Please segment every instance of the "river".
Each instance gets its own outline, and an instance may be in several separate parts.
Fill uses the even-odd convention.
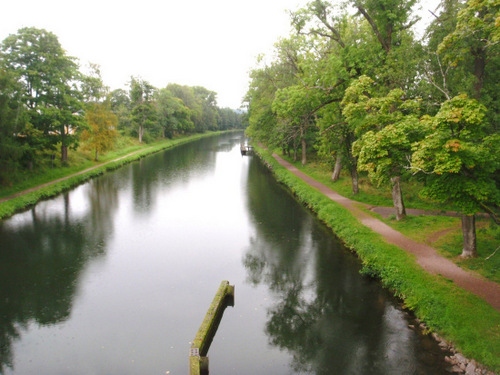
[[[62,374],[121,374],[187,374],[190,343],[198,329],[221,281],[226,280],[235,285],[235,306],[227,308],[209,352],[211,373],[219,375],[242,374],[443,374],[447,365],[437,343],[414,328],[415,320],[376,282],[359,274],[359,261],[309,212],[276,182],[256,156],[240,156],[241,134],[231,133],[204,139],[153,155],[83,184],[53,199],[41,202],[32,209],[0,222],[0,375]]]

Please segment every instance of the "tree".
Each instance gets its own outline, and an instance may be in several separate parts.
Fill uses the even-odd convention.
[[[358,157],[358,169],[367,171],[371,180],[378,185],[390,182],[392,186],[392,195],[397,219],[401,220],[406,215],[401,185],[401,178],[408,168],[411,154],[411,143],[418,140],[419,130],[418,108],[419,101],[405,99],[405,93],[399,89],[393,89],[385,96],[376,96],[376,87],[373,80],[366,76],[362,76],[347,89],[342,103],[344,115],[346,120],[358,135],[359,139],[353,143],[353,154]]]
[[[139,142],[142,143],[146,129],[151,129],[156,125],[157,115],[154,99],[155,89],[150,83],[139,78],[132,77],[130,83],[130,97],[132,112],[132,123],[136,125],[138,129],[137,130]]]
[[[299,141],[302,152],[301,162],[304,166],[307,161],[307,142],[308,132],[315,128],[314,115],[317,109],[320,105],[320,99],[317,92],[307,90],[301,86],[295,85],[277,91],[272,107],[278,118],[282,123],[286,133],[293,141],[295,146],[294,151],[298,146]]]
[[[239,129],[243,128],[242,119],[242,113],[230,108],[218,108],[218,126],[217,124],[218,129],[222,130],[235,129]]]
[[[182,99],[175,97],[166,87],[157,92],[156,100],[157,102],[158,118],[164,137],[172,138],[175,133],[191,132],[194,128],[194,124],[191,120],[191,113],[190,108],[186,107]]]
[[[57,38],[54,34],[42,29],[30,28],[21,28],[17,34],[9,35],[1,44],[1,61],[4,68],[14,73],[18,80],[23,84],[24,92],[23,99],[27,106],[31,124],[43,134],[43,139],[34,141],[31,146],[40,148],[44,150],[53,148],[56,144],[60,142],[61,152],[61,162],[67,161],[68,147],[76,147],[78,139],[77,135],[82,122],[81,112],[82,108],[77,83],[80,77],[75,59],[66,55]]]
[[[118,135],[117,129],[118,123],[118,118],[111,110],[109,102],[107,101],[103,103],[96,102],[88,104],[85,115],[85,119],[90,127],[84,130],[81,135],[82,141],[87,142],[88,146],[94,150],[94,160],[98,162],[98,154],[113,148],[116,139]]]
[[[88,126],[82,133],[81,137],[82,141],[87,142],[86,146],[94,151],[94,160],[98,161],[99,154],[113,148],[116,139],[118,135],[117,126],[118,128],[118,117],[112,112],[110,100],[107,96],[109,92],[109,88],[104,85],[101,75],[99,66],[96,64],[90,64],[90,73],[82,77],[82,90],[83,96],[86,102],[85,119]]]
[[[488,76],[487,65],[490,65],[490,69],[497,67],[500,59],[499,55],[500,31],[498,25],[500,14],[500,3],[486,0],[469,0],[463,9],[458,12],[456,29],[446,36],[443,41],[438,47],[438,51],[447,54],[447,58],[455,62],[459,60],[464,53],[468,53],[473,57],[472,72],[475,78],[472,95],[477,99],[481,98],[483,88]],[[494,72],[494,78],[498,76]],[[496,86],[493,90],[498,91]]]
[[[14,79],[10,73],[0,68],[0,185],[11,183],[11,174],[18,169],[21,159],[25,153],[27,145],[23,144],[21,135],[27,124],[27,116],[22,100],[21,85]]]
[[[129,131],[132,125],[131,114],[131,104],[128,92],[122,89],[116,89],[109,94],[111,109],[115,114],[118,118],[118,129],[121,131]]]
[[[217,109],[216,93],[205,88],[200,86],[193,87],[195,96],[201,104],[202,111],[201,116],[201,122],[198,124],[194,123],[197,130],[202,132],[206,130],[217,130],[217,118],[218,114]]]
[[[432,117],[428,116],[424,117],[423,125],[427,127],[429,134],[422,140],[413,146],[412,167],[416,172],[423,172],[427,178],[422,193],[425,197],[456,206],[462,214],[463,244],[462,257],[473,257],[477,255],[475,231],[475,215],[478,211],[485,210],[495,216],[494,211],[500,204],[500,191],[495,179],[500,169],[500,159],[494,156],[500,155],[500,135],[490,127],[485,117],[486,108],[476,100],[463,95],[459,95],[443,103],[438,113]]]

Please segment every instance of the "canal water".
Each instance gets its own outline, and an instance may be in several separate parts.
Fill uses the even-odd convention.
[[[241,374],[446,374],[444,358],[436,343],[413,329],[414,322],[379,284],[359,274],[359,263],[324,226],[279,185],[256,157],[240,156],[239,147],[243,135],[232,133],[205,139],[154,155],[102,176],[0,223],[0,374],[54,374],[89,375],[159,374],[187,375],[189,347],[222,280],[235,284],[235,306],[227,308],[209,352],[211,373],[220,375]]]

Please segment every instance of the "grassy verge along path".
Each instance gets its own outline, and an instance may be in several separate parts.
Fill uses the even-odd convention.
[[[362,261],[364,274],[376,277],[399,298],[403,301],[405,307],[413,311],[418,318],[424,321],[431,331],[436,332],[469,358],[473,358],[496,372],[500,372],[500,322],[499,301],[497,291],[491,293],[478,290],[476,294],[466,290],[457,284],[462,283],[443,275],[444,270],[436,270],[432,273],[425,270],[424,266],[432,267],[434,262],[438,260],[436,252],[421,254],[420,259],[416,253],[403,251],[404,244],[408,239],[385,224],[381,226],[375,221],[381,222],[359,208],[358,204],[332,191],[321,191],[321,184],[307,176],[301,176],[298,170],[291,165],[288,170],[274,158],[269,151],[257,148],[261,156],[270,167],[278,180],[289,187],[297,199],[314,211],[320,219],[343,241],[346,246],[356,252]],[[489,282],[493,290],[498,290],[498,284]],[[377,227],[382,228],[381,233],[376,232]],[[485,281],[479,277],[473,276],[479,280]],[[393,236],[392,240],[386,239]]]
[[[126,164],[144,157],[150,154],[154,153],[205,137],[221,134],[218,132],[207,132],[207,133],[178,138],[171,140],[168,139],[157,143],[151,146],[146,145],[139,149],[127,154],[111,160],[75,172],[74,167],[68,175],[46,182],[40,183],[21,191],[16,192],[7,196],[1,193],[0,204],[0,220],[13,215],[17,212],[35,205],[38,201],[52,197],[109,170],[116,169]],[[39,181],[39,176],[33,181]],[[30,185],[29,181],[23,185]]]

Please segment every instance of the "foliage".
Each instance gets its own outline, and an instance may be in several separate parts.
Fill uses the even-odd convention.
[[[182,99],[176,97],[166,88],[158,90],[156,98],[157,102],[158,118],[164,137],[172,138],[174,134],[186,133],[194,130],[194,125],[191,119],[191,112],[188,107],[186,107]]]
[[[106,103],[92,103],[88,105],[86,112],[85,118],[90,128],[84,130],[81,137],[82,141],[87,142],[88,146],[95,151],[95,156],[94,160],[97,161],[99,154],[113,148],[116,139],[118,135],[117,129],[118,119],[116,115],[111,111],[109,103],[105,102]]]
[[[139,78],[131,77],[130,86],[131,116],[133,122],[131,123],[136,125],[139,142],[142,143],[144,134],[145,134],[146,130],[154,130],[157,119],[157,114],[154,99],[156,89],[148,82]]]
[[[43,139],[37,138],[33,139],[35,132],[25,138],[30,147],[38,150],[53,149],[57,143],[61,144],[61,161],[67,161],[67,149],[71,146],[76,147],[78,140],[77,134],[83,123],[79,114],[82,108],[77,83],[79,75],[75,59],[66,55],[57,38],[54,34],[42,29],[30,28],[22,28],[15,34],[11,34],[1,44],[1,63],[4,68],[12,72],[23,85],[23,99],[29,109],[30,122],[36,130],[40,131]],[[30,162],[34,161],[35,153],[32,153]]]
[[[469,98],[465,95],[461,95],[444,102],[439,111],[434,117],[426,117],[424,123],[430,134],[413,146],[414,151],[412,165],[413,169],[427,173],[427,182],[422,193],[426,196],[435,200],[452,203],[463,213],[467,215],[472,215],[489,205],[496,206],[500,204],[500,192],[495,180],[495,176],[500,167],[500,159],[491,156],[500,154],[500,135],[491,129],[485,119],[486,108],[473,99]]]
[[[27,115],[21,101],[20,86],[8,71],[0,69],[0,184],[7,184],[11,183],[9,175],[12,176],[20,167],[20,162],[26,147],[18,135],[24,130],[27,124]]]

